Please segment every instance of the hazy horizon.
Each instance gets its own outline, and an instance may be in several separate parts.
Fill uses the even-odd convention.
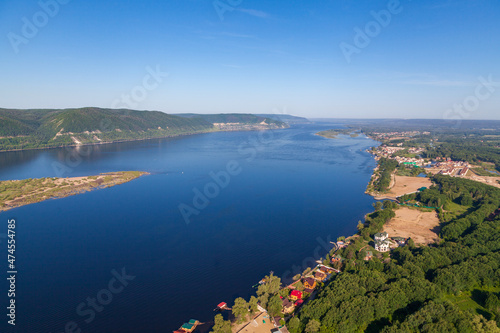
[[[0,4],[0,49],[2,68],[1,99],[5,108],[73,108],[80,105],[93,105],[104,108],[125,108],[162,111],[168,113],[283,113],[312,118],[352,118],[500,119],[500,67],[497,60],[500,52],[498,18],[500,3],[490,0],[472,1],[427,1],[413,2],[408,0],[368,1],[339,1],[313,4],[297,2],[287,6],[278,3],[259,1],[206,1],[196,0],[153,3],[44,0],[40,1],[7,1]]]

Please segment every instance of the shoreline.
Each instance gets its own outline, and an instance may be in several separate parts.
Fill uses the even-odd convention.
[[[251,325],[255,318],[255,314],[251,315],[252,319],[244,321],[242,324],[236,324],[231,321],[231,325],[235,324],[236,325],[231,327],[231,332],[235,333],[239,333],[246,328],[244,332],[253,333],[261,333],[257,330],[259,325],[255,326]],[[316,265],[309,267],[310,271],[303,276],[312,276],[312,272],[323,264],[316,260]],[[358,231],[354,234],[349,236],[344,236],[346,241],[354,239],[360,236]],[[311,298],[307,299],[306,302],[312,301],[319,292],[320,292],[321,288],[314,290]],[[301,280],[298,280],[279,289],[281,290],[284,289],[294,290],[290,287]],[[334,247],[328,252],[329,254],[334,248],[336,253],[340,248],[336,245],[331,245]],[[314,134],[323,137],[327,139],[339,139],[336,137],[327,137],[316,133]],[[256,316],[258,317],[264,314],[270,314],[266,311],[262,311]],[[343,272],[331,267],[336,274],[340,274]],[[363,133],[366,137],[378,142],[381,142],[368,136]],[[366,190],[365,193],[370,195],[373,197],[375,196],[373,195]],[[287,333],[286,324],[280,328],[285,329]],[[378,168],[374,168],[372,175],[373,176],[377,169]],[[368,185],[370,184],[372,178],[370,178]],[[365,217],[372,213],[366,213]],[[279,328],[279,327],[273,324],[275,328]],[[373,158],[376,155],[371,154]],[[274,320],[271,320],[271,323],[274,323]],[[379,200],[376,197],[375,200]],[[355,138],[351,136],[350,138]],[[331,266],[331,262],[329,265]],[[254,328],[252,331],[252,327]]]
[[[32,148],[22,148],[16,149],[0,150],[0,154],[10,152],[31,151],[38,150],[53,149],[69,147],[75,147],[94,146],[110,144],[129,142],[135,142],[151,140],[160,139],[173,138],[185,136],[189,136],[203,134],[222,132],[243,132],[268,130],[272,130],[285,129],[290,128],[289,124],[288,127],[278,128],[256,129],[217,129],[195,132],[189,132],[178,134],[174,134],[165,136],[153,137],[149,138],[131,139],[127,139],[112,141],[105,141],[89,143],[85,143],[77,144],[77,143],[65,145],[60,145],[44,147]]]

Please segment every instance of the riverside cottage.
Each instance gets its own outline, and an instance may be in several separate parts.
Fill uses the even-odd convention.
[[[290,295],[290,299],[294,301],[296,301],[302,299],[302,292],[297,290],[293,290]]]
[[[315,289],[316,285],[316,280],[310,277],[303,279],[303,285],[306,289],[306,292],[310,293]]]

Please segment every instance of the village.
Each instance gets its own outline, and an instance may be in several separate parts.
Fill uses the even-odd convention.
[[[278,293],[281,301],[281,310],[279,315],[272,316],[267,309],[258,304],[256,312],[252,314],[250,319],[240,324],[234,322],[230,329],[235,333],[262,333],[266,332],[283,333],[289,333],[284,323],[295,315],[302,306],[315,298],[317,293],[330,279],[333,275],[342,273],[342,269],[347,259],[337,254],[361,238],[358,234],[347,238],[341,237],[335,242],[331,242],[332,249],[324,260],[318,260],[316,267],[308,268],[301,274],[296,275],[293,282],[285,286],[281,286]],[[375,233],[372,240],[364,242],[367,244],[356,252],[362,254],[363,261],[368,261],[376,257],[386,260],[390,258],[388,253],[395,248],[408,245],[411,238],[397,237],[390,237],[387,232]],[[197,328],[205,324],[195,319],[191,319],[172,333],[186,333],[197,332]],[[234,316],[230,313],[232,309],[226,302],[220,302],[214,310],[221,313],[228,312],[228,317],[235,320]],[[272,271],[270,275],[263,278],[258,285],[268,284],[273,277]]]
[[[404,148],[400,146],[392,147],[394,146],[381,145],[375,152],[376,160],[380,160],[382,158],[386,158],[396,160],[401,165],[412,167],[424,167],[426,171],[432,174],[439,174],[463,177],[470,175],[471,164],[464,161],[454,161],[450,158],[444,158],[438,157],[434,159],[428,159],[420,157],[419,154],[423,153],[426,149],[417,147],[408,148]],[[405,156],[394,155],[405,150],[407,150],[410,157]]]

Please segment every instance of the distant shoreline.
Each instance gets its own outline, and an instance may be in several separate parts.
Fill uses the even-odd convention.
[[[10,150],[0,150],[0,153],[25,151],[36,150],[54,149],[68,147],[98,146],[101,145],[120,143],[129,142],[135,142],[151,140],[171,138],[196,135],[201,134],[205,134],[223,132],[244,132],[262,130],[266,130],[287,129],[285,128],[277,128],[259,129],[256,128],[252,129],[240,129],[236,130],[226,129],[219,129],[203,131],[195,132],[190,132],[157,137],[146,138],[132,139],[122,139],[114,141],[107,141],[87,143],[62,145],[44,147],[34,148],[8,149]]]

